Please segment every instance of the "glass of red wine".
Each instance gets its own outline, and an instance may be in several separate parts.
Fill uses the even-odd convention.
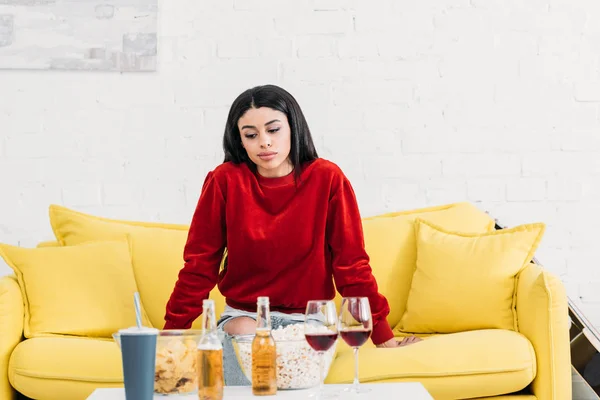
[[[353,385],[344,390],[353,393],[365,393],[371,390],[359,384],[358,353],[359,349],[370,337],[372,330],[372,318],[370,305],[367,297],[344,297],[342,301],[339,320],[339,333],[341,337],[354,351],[355,368]]]
[[[335,303],[331,300],[312,300],[307,303],[304,328],[305,337],[309,345],[319,354],[320,376],[320,381],[318,390],[316,394],[309,396],[318,399],[323,399],[337,397],[336,393],[326,393],[324,390],[324,354],[332,348],[336,342],[338,335],[338,331],[337,327],[338,323],[336,307]]]

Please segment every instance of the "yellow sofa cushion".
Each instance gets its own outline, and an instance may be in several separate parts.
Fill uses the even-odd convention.
[[[29,398],[50,400],[85,399],[97,388],[106,387],[123,387],[121,356],[119,348],[113,340],[67,337],[44,337],[25,340],[16,347],[11,357],[9,367],[9,380],[14,388]]]
[[[407,298],[416,261],[416,246],[414,228],[415,219],[422,218],[452,230],[479,233],[494,230],[495,221],[488,215],[470,203],[465,202],[384,214],[363,219],[363,227],[366,250],[370,258],[370,263],[380,291],[388,299],[391,309],[387,319],[392,327],[398,324],[405,310]]]
[[[417,245],[417,257],[416,266],[407,302],[406,310],[399,325],[400,331],[420,333],[448,333],[491,328],[517,330],[517,322],[515,306],[516,276],[531,260],[542,238],[545,228],[543,223],[527,224],[516,227],[481,234],[454,232],[420,219],[415,222]]]
[[[418,343],[394,349],[375,348],[369,342],[359,350],[359,377],[361,382],[393,382],[420,381],[436,400],[455,399],[490,396],[516,392],[530,384],[536,375],[536,360],[534,350],[528,339],[519,333],[506,330],[482,330],[431,336]],[[332,365],[326,379],[326,383],[352,383],[354,370],[353,352],[342,347]]]
[[[133,298],[137,288],[133,273],[128,242],[124,236],[121,241],[113,241],[86,243],[76,246],[40,248],[25,248],[0,244],[0,255],[14,271],[17,277],[24,303],[24,334],[27,338],[57,334],[65,334],[111,338],[111,334],[119,329],[134,325],[136,320]],[[150,322],[144,317],[144,323]]]
[[[187,238],[189,226],[172,224],[116,220],[94,216],[79,212],[57,205],[50,205],[50,220],[52,228],[57,239],[62,245],[73,245],[92,240],[105,240],[128,235],[132,245],[132,258],[135,277],[139,289],[141,301],[153,326],[159,328],[163,328],[166,304],[171,294],[180,271],[184,264],[183,251]],[[198,327],[201,321],[199,317],[194,327]]]

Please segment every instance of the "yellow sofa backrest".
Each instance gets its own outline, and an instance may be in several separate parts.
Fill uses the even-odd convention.
[[[57,205],[51,205],[49,212],[51,226],[57,241],[62,245],[76,245],[91,241],[120,239],[127,236],[130,241],[132,265],[143,308],[154,327],[161,329],[164,325],[165,307],[184,262],[183,257],[183,251],[187,238],[189,226],[185,225],[119,220],[99,217],[79,212]],[[197,321],[195,327],[199,326],[201,321]]]
[[[78,244],[90,240],[110,239],[123,234],[128,234],[133,244],[132,257],[134,270],[144,308],[154,326],[162,329],[165,306],[183,263],[183,250],[186,238],[186,225],[181,225],[115,220],[93,216],[53,205],[50,213],[51,221],[57,240],[39,243],[40,247]],[[416,248],[413,225],[416,218],[421,218],[451,230],[479,233],[494,229],[494,219],[470,203],[464,202],[384,214],[362,219],[366,250],[381,293],[388,299],[391,310],[387,320],[392,327],[396,326],[404,312],[416,260]],[[217,315],[221,314],[225,306],[224,299],[216,287],[210,292],[210,298],[215,300]],[[335,300],[339,309],[342,298],[338,292]],[[198,328],[202,325],[199,317],[192,326]]]
[[[486,232],[494,229],[495,221],[487,214],[468,202],[462,202],[433,207],[390,213],[362,219],[366,250],[370,258],[370,263],[380,291],[388,300],[391,310],[387,319],[392,327],[397,325],[405,310],[408,295],[416,262],[416,246],[413,225],[416,218],[425,219],[451,230],[478,233]],[[210,298],[215,300],[218,313],[222,312],[226,301],[216,288],[210,293]],[[341,303],[341,295],[337,293],[335,299],[339,311]]]
[[[362,219],[366,250],[370,258],[370,264],[379,287],[379,291],[386,297],[390,305],[390,312],[387,319],[393,328],[397,325],[405,311],[408,294],[416,264],[416,244],[414,226],[415,219],[420,218],[426,220],[453,231],[480,233],[495,229],[495,221],[487,214],[468,202],[462,202],[438,206],[391,213]]]

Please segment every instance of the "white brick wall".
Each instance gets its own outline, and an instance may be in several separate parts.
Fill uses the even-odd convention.
[[[29,246],[52,237],[46,207],[53,202],[104,216],[188,223],[205,174],[222,160],[221,137],[229,105],[236,95],[253,84],[276,83],[288,88],[299,100],[307,116],[321,155],[338,163],[353,181],[363,215],[463,200],[473,201],[508,226],[541,220],[549,226],[537,257],[564,280],[570,294],[600,327],[600,265],[596,229],[600,221],[600,4],[592,0],[538,0],[525,2],[498,0],[431,0],[409,1],[379,0],[183,0],[160,3],[160,72],[153,74],[123,74],[14,71],[0,71],[0,242]],[[0,275],[9,271],[0,266]]]

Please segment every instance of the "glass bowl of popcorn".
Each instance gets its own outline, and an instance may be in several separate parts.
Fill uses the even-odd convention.
[[[197,347],[202,335],[202,331],[191,329],[189,330],[160,330],[157,339],[154,393],[161,395],[185,395],[197,393],[198,389],[197,358]],[[120,347],[120,341],[119,334],[117,333],[112,336]]]
[[[300,323],[290,325],[271,330],[276,344],[277,384],[278,389],[284,390],[289,389],[304,389],[318,386],[320,382],[320,357],[308,344],[304,335],[304,325]],[[252,381],[252,342],[255,335],[236,335],[232,337],[232,344],[240,366],[248,381]],[[336,343],[323,355],[323,376],[326,377],[335,355]]]

